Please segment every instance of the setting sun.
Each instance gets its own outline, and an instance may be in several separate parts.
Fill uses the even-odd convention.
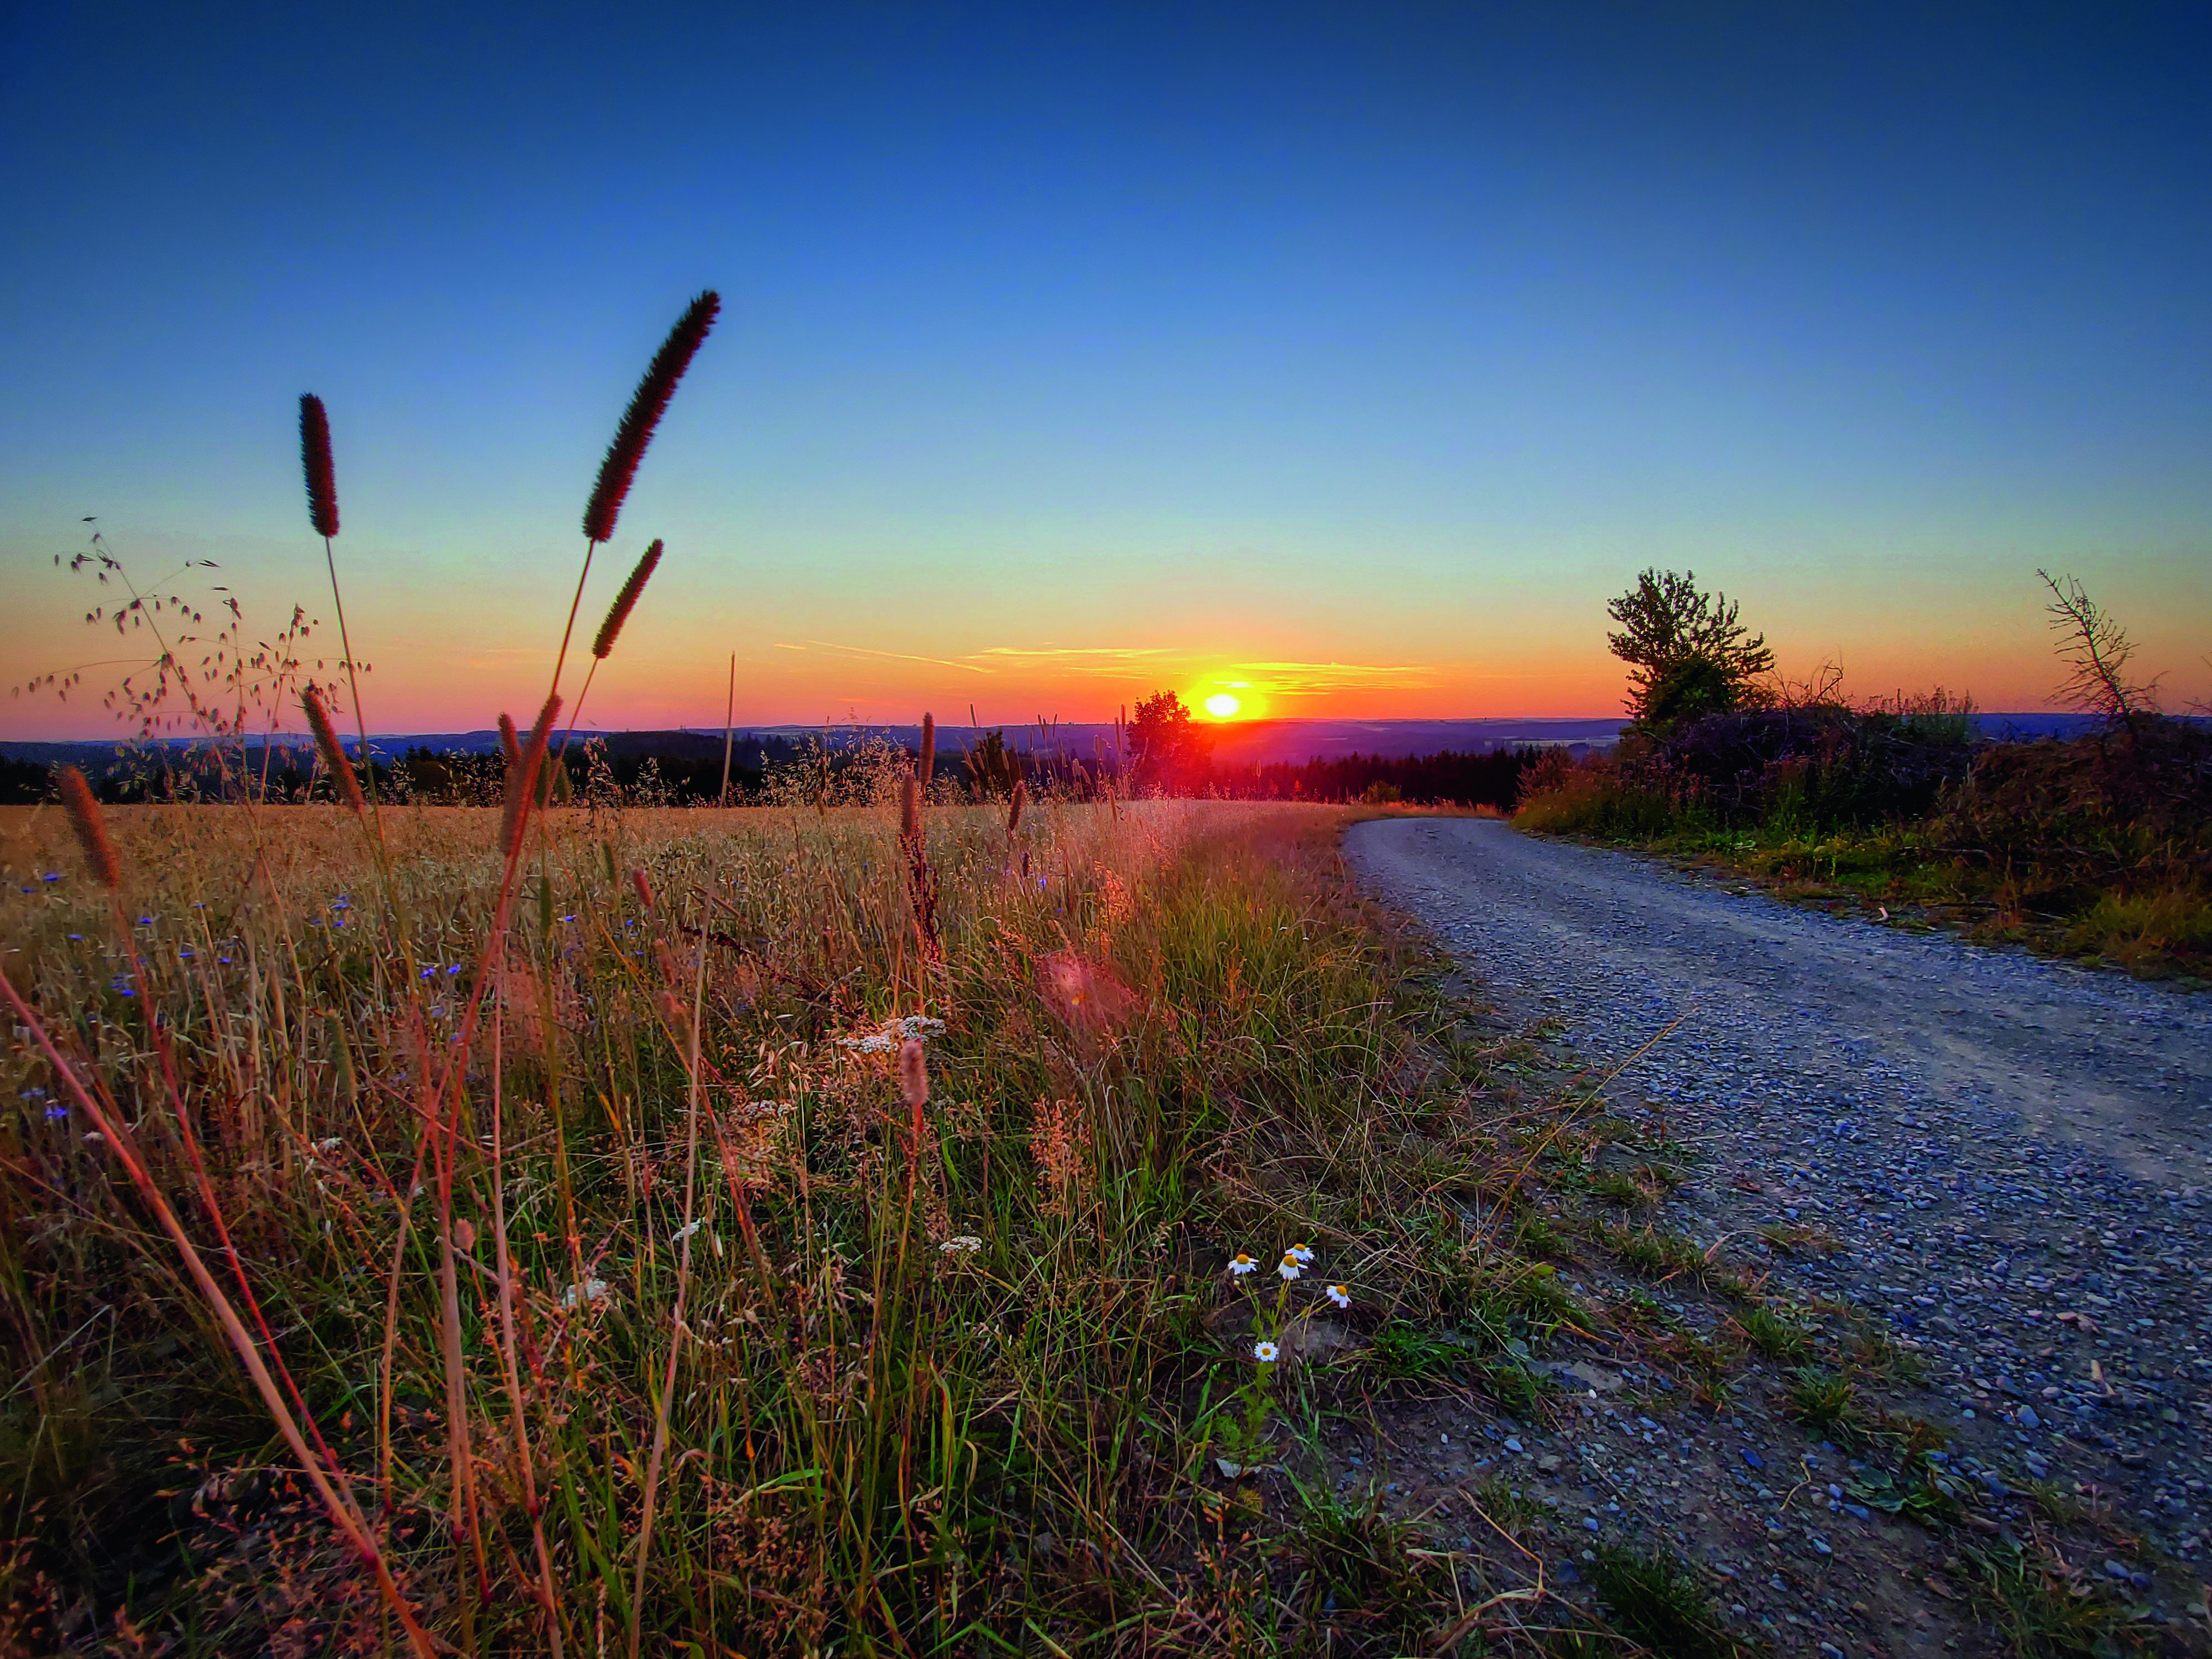
[[[1226,692],[1220,692],[1206,698],[1203,705],[1206,712],[1214,718],[1223,720],[1233,718],[1241,709],[1241,702],[1237,696]]]

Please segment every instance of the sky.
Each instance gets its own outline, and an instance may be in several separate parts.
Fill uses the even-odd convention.
[[[65,567],[94,532],[147,591],[240,603],[249,643],[275,640],[295,605],[316,622],[307,665],[336,658],[329,573],[301,498],[295,420],[302,391],[329,404],[343,527],[334,548],[373,732],[474,729],[541,701],[584,551],[579,521],[600,454],[644,362],[693,293],[716,288],[723,315],[669,410],[583,601],[589,628],[648,538],[668,551],[580,718],[607,728],[721,724],[734,653],[738,721],[1099,719],[1159,688],[1273,716],[1602,715],[1621,703],[1603,606],[1646,566],[1689,569],[1738,600],[1796,678],[1836,661],[1858,696],[1945,685],[1992,709],[2045,708],[2058,679],[2035,572],[2072,573],[2130,629],[2173,708],[2212,692],[2212,21],[2191,7],[1510,7],[100,8],[69,3],[0,13],[0,591],[1,737],[106,736],[100,694],[152,648],[82,618],[114,595]],[[68,702],[22,682],[80,671]]]

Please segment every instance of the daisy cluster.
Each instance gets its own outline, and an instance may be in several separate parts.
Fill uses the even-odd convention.
[[[1274,1270],[1285,1286],[1303,1278],[1316,1259],[1311,1247],[1299,1243],[1283,1251]],[[1230,1259],[1226,1269],[1233,1278],[1243,1279],[1256,1271],[1261,1263],[1249,1253],[1240,1251]],[[1340,1310],[1351,1307],[1351,1297],[1347,1285],[1339,1283],[1324,1286],[1324,1296]],[[1264,1340],[1255,1342],[1252,1356],[1261,1363],[1273,1363],[1279,1358],[1280,1349],[1275,1341]]]

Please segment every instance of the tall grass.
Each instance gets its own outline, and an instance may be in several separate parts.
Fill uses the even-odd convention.
[[[477,811],[388,811],[390,889],[380,897],[350,815],[295,808],[299,833],[266,855],[218,809],[129,809],[116,815],[122,923],[77,879],[47,884],[9,923],[10,975],[55,1034],[59,1064],[19,1053],[8,1115],[6,1307],[24,1381],[0,1410],[25,1562],[69,1590],[210,1651],[293,1627],[309,1645],[376,1647],[391,1615],[340,1537],[301,1522],[284,1481],[264,1482],[266,1421],[136,1191],[58,1079],[68,1069],[126,1121],[152,1180],[210,1260],[232,1238],[305,1409],[354,1485],[411,1618],[497,1651],[675,1640],[932,1646],[1012,1616],[1188,1618],[1188,1594],[1159,1595],[1148,1550],[1188,1550],[1200,1399],[1227,1358],[1192,1351],[1193,1320],[1238,1200],[1206,1189],[1193,1166],[1242,1115],[1265,1112],[1281,1134],[1340,1139],[1406,1042],[1356,927],[1318,916],[1279,854],[1322,815],[1305,808],[1031,805],[1018,834],[1039,877],[1019,878],[995,809],[930,811],[944,959],[915,950],[896,806],[547,818],[499,951],[488,952],[507,873]],[[929,1012],[927,1105],[900,1090],[893,1031]],[[62,825],[48,815],[10,830],[9,873],[54,868]],[[1070,953],[1118,998],[1094,1020],[1039,965]],[[453,1112],[423,1164],[424,1080],[459,1062]]]

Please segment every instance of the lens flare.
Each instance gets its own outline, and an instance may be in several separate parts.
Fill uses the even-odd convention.
[[[1226,692],[1215,694],[1205,699],[1203,706],[1207,713],[1217,719],[1225,720],[1234,717],[1241,709],[1241,702],[1237,697]]]

